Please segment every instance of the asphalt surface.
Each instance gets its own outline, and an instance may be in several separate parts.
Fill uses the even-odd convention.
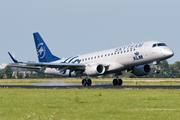
[[[137,85],[129,86],[121,86],[105,85],[100,85],[86,86],[82,86],[78,85],[74,86],[43,86],[39,85],[41,86],[33,85],[35,86],[25,85],[0,85],[0,88],[16,88],[31,89],[180,89],[180,86],[135,86]]]

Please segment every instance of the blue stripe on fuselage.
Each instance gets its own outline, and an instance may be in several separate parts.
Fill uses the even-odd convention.
[[[73,63],[77,62],[80,63],[82,61],[78,59],[76,59]],[[70,69],[69,73],[69,77],[71,77],[71,75],[72,71]]]
[[[74,59],[78,57],[79,56],[76,56],[72,58],[68,63],[69,63]]]
[[[63,62],[60,63],[67,63],[65,62],[71,58],[73,57],[70,57],[68,58]]]
[[[68,60],[70,61],[68,63],[70,63],[74,59],[77,58],[78,56],[76,56],[72,58],[71,56],[71,57],[65,60],[63,63],[65,63]],[[64,72],[62,74],[66,74],[66,72],[67,70],[64,70]],[[71,74],[71,72],[68,73]],[[68,75],[71,76],[71,75]],[[70,58],[71,58],[71,59]],[[70,59],[70,60],[69,59]],[[71,70],[70,70],[71,71]]]

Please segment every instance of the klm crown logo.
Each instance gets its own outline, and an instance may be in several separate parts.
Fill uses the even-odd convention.
[[[143,56],[138,54],[140,53],[138,52],[134,53],[135,55],[136,56],[132,58],[135,60],[139,60],[143,59]]]
[[[135,54],[135,56],[137,56],[139,55],[139,52],[137,52],[133,54]]]

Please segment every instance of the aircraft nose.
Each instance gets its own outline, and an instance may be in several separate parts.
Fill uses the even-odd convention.
[[[173,50],[169,49],[165,49],[164,51],[164,55],[168,57],[172,57],[174,54]]]

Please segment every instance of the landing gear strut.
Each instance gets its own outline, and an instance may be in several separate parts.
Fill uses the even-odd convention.
[[[82,80],[82,85],[84,86],[88,85],[86,86],[91,86],[92,82],[91,79],[89,79],[86,77],[87,78]]]
[[[160,73],[160,71],[157,65],[155,65],[155,71],[154,72],[158,74]]]
[[[118,76],[123,74],[120,72],[115,74],[116,78],[116,79],[113,80],[113,85],[115,86],[119,85],[120,87],[123,83],[122,79],[118,79],[120,78]]]
[[[154,73],[155,73],[159,74],[160,72],[160,68],[159,70],[158,64],[160,64],[160,61],[155,61],[154,60],[153,65],[155,65],[155,69]]]

